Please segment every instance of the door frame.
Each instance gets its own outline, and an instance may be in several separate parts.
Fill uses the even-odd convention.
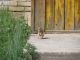
[[[34,13],[35,14],[34,8],[35,6],[35,2],[34,4],[35,0],[32,0],[31,3],[31,11],[32,9],[31,14],[31,28],[33,33],[35,33],[35,28],[34,23],[35,25],[35,20],[34,15],[35,17]]]
[[[35,0],[30,1],[32,2],[31,5],[31,9],[32,11],[31,14],[32,12],[31,17],[31,28],[33,33],[37,33],[35,30]],[[44,22],[44,26],[41,28],[45,29],[45,24]],[[43,18],[45,18],[44,21],[45,21],[46,17]],[[44,1],[45,1],[46,0],[44,0]],[[45,2],[44,3],[45,5]],[[45,8],[45,7],[44,6],[44,8]]]

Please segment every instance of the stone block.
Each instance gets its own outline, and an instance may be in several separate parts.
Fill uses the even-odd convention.
[[[13,16],[19,18],[20,17],[24,17],[24,12],[13,12]]]
[[[2,1],[0,1],[0,7],[2,5]]]
[[[4,5],[7,6],[8,5],[13,6],[17,6],[17,2],[15,1],[3,1],[5,2],[0,1],[0,5]]]
[[[18,2],[18,6],[31,6],[31,2]]]
[[[12,0],[15,1],[27,1],[25,0]]]
[[[31,11],[31,7],[25,7],[25,11]]]
[[[26,0],[30,2],[32,0]]]
[[[31,26],[31,21],[28,21],[28,25]]]
[[[27,20],[31,20],[31,12],[25,12],[25,19]]]
[[[9,4],[7,5],[13,6],[17,6],[17,1],[9,1]]]
[[[24,11],[24,7],[14,7],[10,6],[9,9],[11,11]]]
[[[29,1],[30,2],[32,0],[12,0],[15,1]]]
[[[25,16],[24,17],[26,21],[26,24],[27,22],[30,27],[31,25],[31,12],[25,12]]]

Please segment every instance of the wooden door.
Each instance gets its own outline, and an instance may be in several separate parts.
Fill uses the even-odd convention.
[[[55,30],[64,30],[64,16],[65,18],[64,11],[65,13],[64,9],[65,3],[64,5],[64,0],[46,0],[46,30],[50,30],[48,31]]]
[[[80,0],[33,0],[35,1],[34,4],[34,26],[36,31],[38,27],[42,27],[45,31],[52,31],[50,32],[55,31],[67,31],[65,30],[69,31],[73,31],[77,30],[75,31],[80,30]]]
[[[55,0],[55,30],[64,30],[64,0]]]
[[[54,5],[55,1],[56,0],[46,0],[46,17],[45,21],[46,23],[46,30],[54,30],[55,28],[55,15],[54,17],[55,13],[55,3]]]
[[[75,30],[80,30],[80,0],[75,0]]]
[[[74,16],[75,18],[74,13],[75,13],[74,10],[74,0],[65,0],[65,30],[74,30]]]
[[[79,6],[80,0],[46,0],[46,30],[50,30],[48,31],[53,30],[54,31],[55,30],[59,30],[57,31],[64,30],[62,31],[68,30],[66,31],[75,30],[79,30],[80,28],[80,4]]]

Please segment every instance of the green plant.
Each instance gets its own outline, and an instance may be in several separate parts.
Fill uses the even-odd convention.
[[[28,42],[24,48],[25,49],[28,51],[25,53],[25,55],[27,59],[28,60],[28,58],[27,54],[29,54],[29,57],[30,55],[32,60],[36,60],[36,54],[37,54],[35,50],[36,50],[35,46],[34,46],[30,44]]]
[[[15,18],[11,12],[7,9],[3,8],[4,9],[0,9],[0,60],[24,60],[23,57],[24,54],[23,53],[24,46],[27,44],[27,41],[30,35],[31,31],[30,26],[29,28],[28,24],[26,24],[24,19],[22,18]],[[30,58],[31,57],[29,53],[27,54],[28,58]],[[27,59],[29,60],[31,59]]]

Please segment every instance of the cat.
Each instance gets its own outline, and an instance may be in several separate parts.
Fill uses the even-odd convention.
[[[40,27],[38,27],[38,37],[41,39],[43,39],[44,35],[44,30]]]

